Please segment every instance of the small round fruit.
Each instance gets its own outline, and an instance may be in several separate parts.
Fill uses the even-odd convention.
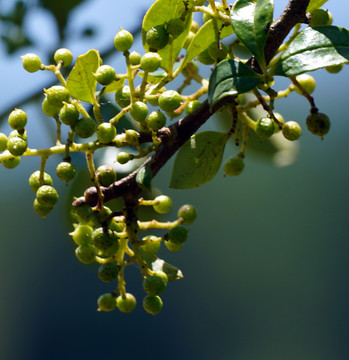
[[[153,72],[157,70],[160,67],[162,59],[159,54],[153,52],[149,52],[145,54],[144,54],[141,59],[140,64],[141,69],[147,72]]]
[[[228,48],[222,43],[221,42],[219,47],[217,43],[218,42],[215,42],[210,44],[207,50],[208,50],[208,52],[209,56],[217,62],[219,62],[223,60],[227,57],[228,52]]]
[[[94,247],[90,245],[80,245],[82,246],[78,246],[75,250],[75,254],[78,260],[84,264],[90,264],[94,262],[96,258],[96,252]]]
[[[72,104],[66,103],[65,102],[62,108],[61,108],[59,112],[60,120],[61,120],[63,124],[70,126],[75,126],[79,119],[80,114],[76,107]]]
[[[169,241],[173,243],[174,244],[183,244],[187,239],[189,230],[184,227],[180,225],[173,228],[169,231],[168,236]]]
[[[137,146],[139,143],[138,135],[139,137],[139,135],[137,131],[130,129],[129,129],[125,131],[125,139],[128,144],[132,146]]]
[[[123,165],[124,164],[125,164],[132,159],[131,158],[131,157],[129,153],[125,152],[120,152],[119,154],[118,152],[117,158],[117,162],[118,162]]]
[[[131,106],[130,110],[130,114],[136,122],[143,123],[145,120],[148,114],[148,106],[144,103],[140,101],[135,101]]]
[[[12,111],[9,116],[8,121],[11,128],[17,130],[23,130],[27,123],[27,115],[23,110],[19,109],[16,109]]]
[[[268,138],[274,134],[275,130],[275,126],[274,122],[271,118],[267,117],[262,117],[264,118],[260,118],[256,123],[256,127],[255,131],[258,137],[263,140]]]
[[[20,156],[15,156],[11,155],[9,151],[7,150],[6,149],[3,153],[4,156],[8,155],[8,157],[1,160],[1,164],[6,168],[8,169],[12,169],[18,166],[21,160]]]
[[[114,232],[109,229],[106,229],[101,227],[94,230],[91,237],[91,243],[98,249],[103,251],[104,250],[108,250],[109,248],[113,248],[114,250],[116,243],[118,247],[118,240],[117,236]]]
[[[162,300],[159,296],[155,295],[156,296],[150,295],[148,295],[144,297],[143,302],[143,306],[144,310],[150,314],[155,315],[157,315],[161,310],[163,306],[163,304]]]
[[[326,71],[332,74],[336,74],[340,72],[342,70],[343,66],[343,64],[339,64],[337,65],[328,66],[324,69],[326,69]]]
[[[146,120],[146,122],[149,128],[154,131],[158,131],[161,128],[165,126],[166,122],[166,118],[164,114],[159,110],[155,111],[154,111],[149,114]]]
[[[88,245],[91,241],[91,237],[93,232],[93,228],[90,226],[86,224],[79,224],[79,225],[75,227],[74,231],[68,234],[73,237],[73,239],[76,244],[80,246]]]
[[[129,55],[129,60],[131,64],[135,66],[140,64],[141,56],[138,52],[134,51],[132,51]]]
[[[323,138],[323,136],[329,132],[330,126],[330,122],[329,118],[326,114],[322,113],[315,113],[311,114],[307,117],[306,122],[307,127],[310,132]]]
[[[143,288],[146,293],[152,295],[158,295],[164,292],[166,288],[166,284],[165,280],[161,277],[156,275],[152,275],[147,277],[143,280]]]
[[[116,181],[116,173],[114,169],[111,166],[107,165],[102,165],[97,168],[96,174],[98,181],[101,185],[106,187],[110,185]]]
[[[15,156],[19,156],[23,154],[26,151],[27,147],[27,141],[22,138],[16,136],[9,138],[7,144],[7,148],[10,153]]]
[[[80,137],[85,139],[90,137],[95,133],[97,126],[95,122],[92,118],[88,117],[83,117],[82,119],[78,121],[74,128],[76,135]]]
[[[195,33],[191,31],[190,31],[183,45],[184,50],[185,49],[189,49],[188,48],[190,44],[194,38],[195,37]]]
[[[194,20],[193,19],[191,23],[190,30],[191,32],[196,33],[199,31],[200,27],[200,25]],[[206,0],[205,1],[206,3]]]
[[[115,79],[116,73],[114,68],[108,65],[103,65],[99,67],[94,74],[93,74],[99,84],[104,85],[104,86],[107,85],[111,84]]]
[[[71,51],[65,48],[61,48],[57,50],[56,51],[54,55],[54,59],[57,64],[61,62],[64,67],[66,67],[70,65],[72,63],[73,59],[73,55]]]
[[[207,49],[203,51],[198,55],[197,60],[198,61],[203,64],[206,65],[210,65],[215,63],[215,61],[209,54],[208,49]]]
[[[37,72],[41,67],[41,60],[38,55],[32,53],[28,53],[22,56],[21,55],[22,60],[23,68],[27,71],[31,73]]]
[[[41,183],[40,180],[40,172],[39,170],[32,173],[32,174],[29,178],[29,183],[30,187],[35,194],[39,188],[40,187],[43,185],[49,185],[51,186],[53,184],[51,176],[45,172],[43,174],[43,178]]]
[[[185,24],[183,20],[179,18],[175,18],[170,20],[167,25],[167,32],[175,38],[182,34],[185,28]]]
[[[116,306],[121,312],[128,313],[132,312],[135,309],[136,305],[136,298],[131,294],[126,292],[125,297],[123,297],[120,295],[116,300]]]
[[[36,197],[38,201],[41,205],[49,207],[54,206],[57,202],[59,198],[58,194],[56,190],[56,189],[49,185],[44,185],[40,186],[36,193]]]
[[[53,207],[47,207],[40,204],[37,200],[38,199],[34,199],[33,206],[33,210],[40,216],[44,218],[53,210]]]
[[[132,47],[133,43],[133,37],[131,33],[126,30],[122,29],[115,35],[114,40],[114,45],[116,49],[123,52],[127,51]]]
[[[108,262],[99,266],[97,275],[103,282],[107,282],[108,283],[113,281],[117,279],[119,271],[118,267],[115,263],[111,262]]]
[[[163,48],[168,44],[169,38],[169,34],[164,25],[156,25],[158,26],[151,27],[146,33],[145,40],[149,47],[151,51],[155,51],[159,50]]]
[[[98,307],[98,311],[102,311],[109,312],[115,309],[116,307],[116,301],[115,297],[111,294],[109,293],[107,293],[100,296],[97,301]]]
[[[237,156],[232,157],[229,159],[227,161],[224,165],[223,170],[224,170],[224,174],[230,176],[236,176],[241,174],[245,166],[244,161],[242,157],[237,155]]]
[[[170,241],[164,241],[164,243],[167,249],[172,252],[176,252],[180,250],[183,246],[183,244],[175,244]]]
[[[168,90],[164,92],[159,96],[159,106],[162,110],[167,112],[171,112],[177,109],[181,104],[182,98],[180,94],[177,91],[173,90]]]
[[[332,15],[329,11],[322,9],[318,9],[320,8],[313,10],[311,13],[311,18],[309,22],[309,26],[314,27],[314,26],[325,25],[331,25],[333,20]]]
[[[298,82],[308,94],[310,94],[314,92],[316,86],[316,82],[314,78],[310,75],[306,74],[301,74],[296,77],[296,79]],[[297,93],[302,94],[302,91],[296,86],[294,86],[294,89]]]
[[[42,110],[44,114],[50,117],[54,117],[58,115],[62,107],[60,106],[54,105],[48,102],[46,95],[42,103]]]
[[[128,106],[131,102],[130,88],[126,85],[119,89],[115,92],[115,100],[118,105],[123,108]]]
[[[27,131],[20,131],[15,130],[11,131],[8,137],[8,139],[12,138],[13,137],[19,137],[27,141],[28,140],[27,137]]]
[[[165,195],[160,195],[154,199],[155,203],[154,203],[153,207],[155,211],[161,214],[164,214],[169,212],[172,206],[172,202],[171,198]]]
[[[0,133],[0,152],[2,152],[6,150],[7,148],[7,144],[8,140],[7,136],[3,133]]]
[[[103,123],[99,125],[98,124],[96,135],[97,133],[97,138],[99,142],[103,144],[107,144],[111,142],[115,137],[117,132],[115,126],[110,123]]]
[[[74,178],[76,174],[76,169],[74,165],[72,163],[66,162],[62,161],[64,162],[59,163],[56,169],[56,173],[58,177],[59,178],[63,181],[67,183],[73,179],[75,179]]]
[[[186,107],[186,109],[185,110],[187,114],[189,114],[193,112],[199,107],[200,107],[201,103],[201,102],[197,100],[192,100],[194,101],[190,101]]]
[[[45,91],[47,97],[46,98],[48,103],[52,106],[56,106],[60,108],[63,107],[63,102],[69,102],[70,95],[68,89],[62,86],[58,85],[43,90]]]
[[[291,141],[297,140],[301,135],[301,128],[299,124],[297,122],[293,121],[287,121],[282,127],[282,132],[285,138]]]
[[[186,205],[181,206],[179,210],[178,211],[178,215],[177,213],[178,218],[182,218],[183,220],[182,224],[190,224],[194,222],[197,216],[197,212],[195,207],[194,206],[189,204],[184,204]]]
[[[141,240],[146,241],[146,244],[142,245],[142,249],[151,254],[155,254],[160,250],[161,244],[162,239],[155,236],[150,235],[145,237]]]

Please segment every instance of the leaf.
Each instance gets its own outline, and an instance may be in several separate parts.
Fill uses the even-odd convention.
[[[273,20],[273,0],[237,0],[231,12],[231,22],[237,36],[240,40],[252,53],[256,58],[261,68],[265,68],[265,64],[264,49],[268,34],[269,27]]]
[[[181,271],[177,268],[154,255],[149,253],[144,250],[140,248],[140,253],[142,258],[146,263],[148,267],[148,268],[155,272],[160,271],[162,271],[166,273],[169,281],[176,280],[184,277]]]
[[[279,63],[275,71],[275,75],[288,76],[295,76],[307,72],[312,71],[329,66],[343,64],[349,62],[349,31],[344,28],[333,26],[318,26],[313,28],[308,27],[297,36],[291,43],[286,51],[282,55]]]
[[[152,174],[151,170],[148,166],[144,166],[142,167],[141,167],[137,174],[136,179],[137,184],[139,185],[141,189],[146,190],[150,190],[151,188]]]
[[[118,90],[122,87],[123,87],[124,83],[125,83],[125,79],[124,78],[120,78],[122,79],[115,80],[110,84],[106,86],[105,91],[104,89],[104,94],[114,92]]]
[[[144,47],[148,52],[149,48],[145,41],[145,36],[148,30],[157,25],[165,25],[169,20],[180,17],[185,10],[185,6],[183,0],[157,0],[148,10],[143,20],[142,29],[142,39]],[[179,53],[182,49],[190,29],[192,18],[192,14],[187,14],[185,21],[185,28],[182,34],[181,34],[173,40],[172,47],[172,51],[169,44],[162,49],[158,50],[158,53],[162,59],[161,67],[168,71],[169,71],[170,67],[177,58]]]
[[[262,76],[243,63],[235,59],[221,61],[215,68],[210,77],[208,93],[208,99],[211,110],[215,104],[223,98],[248,92],[254,88],[262,82]]]
[[[89,103],[95,103],[95,91],[97,82],[92,73],[96,71],[100,64],[100,57],[98,51],[93,49],[88,52],[78,57],[75,65],[71,71],[67,80],[67,87],[72,97],[79,100]]]
[[[221,163],[225,145],[229,137],[230,136],[226,133],[211,131],[203,132],[194,135],[182,146],[177,155],[174,163],[170,185],[171,188],[180,189],[186,189],[198,187],[208,182],[214,177],[218,170]]]
[[[311,12],[316,9],[321,8],[321,6],[327,2],[329,0],[310,0],[309,4],[307,8],[306,12]]]

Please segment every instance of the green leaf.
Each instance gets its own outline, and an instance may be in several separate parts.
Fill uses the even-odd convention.
[[[146,263],[149,269],[150,269],[155,272],[162,271],[166,273],[169,281],[176,280],[177,280],[184,277],[181,271],[177,268],[154,255],[149,253],[144,250],[140,248],[140,253],[142,258]]]
[[[186,189],[198,187],[208,182],[214,177],[218,170],[221,163],[225,145],[229,137],[230,136],[226,133],[211,131],[203,132],[194,135],[182,146],[177,155],[174,163],[170,185],[171,188],[180,189]]]
[[[145,50],[149,51],[149,48],[145,41],[145,36],[148,30],[157,25],[166,25],[169,20],[179,18],[185,10],[185,6],[183,0],[157,0],[148,10],[143,20],[142,29],[142,39]],[[185,24],[185,28],[182,34],[175,38],[172,43],[172,49],[170,44],[159,50],[158,53],[162,59],[161,67],[168,71],[177,58],[183,46],[189,32],[192,19],[192,13],[186,15]]]
[[[222,99],[228,96],[233,96],[250,91],[262,82],[262,76],[243,63],[235,59],[228,59],[230,60],[225,60],[219,63],[211,74],[210,79],[208,93],[208,99],[211,110],[215,104]]]
[[[309,4],[307,8],[306,12],[311,12],[316,9],[321,8],[321,6],[327,2],[329,0],[310,0]]]
[[[125,79],[123,77],[122,79],[114,80],[111,84],[107,85],[104,91],[104,94],[114,92],[118,90],[123,87],[124,83],[125,83]]]
[[[333,26],[318,26],[313,28],[308,27],[297,36],[282,55],[278,65],[275,71],[275,75],[288,76],[295,76],[307,72],[312,71],[329,66],[343,64],[349,62],[349,31],[344,28]]]
[[[136,177],[136,181],[140,188],[144,190],[150,190],[151,188],[152,174],[151,169],[147,166],[143,166],[138,172]]]
[[[92,73],[96,71],[100,64],[100,57],[98,51],[93,49],[88,52],[78,57],[75,65],[71,71],[67,80],[67,87],[72,97],[79,100],[90,103],[94,103],[95,101],[96,80],[92,74]]]
[[[240,41],[249,49],[256,58],[261,68],[265,70],[265,64],[264,49],[268,34],[269,27],[273,20],[273,0],[237,0],[231,12],[231,22],[235,32]]]

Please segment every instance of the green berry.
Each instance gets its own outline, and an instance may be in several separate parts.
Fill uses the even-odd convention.
[[[57,191],[52,186],[48,185],[44,185],[40,186],[36,193],[36,197],[39,203],[44,206],[49,207],[50,207],[54,206],[57,202],[59,198]]]
[[[167,32],[175,38],[182,34],[185,28],[185,24],[184,21],[179,18],[175,18],[170,20],[167,25]]]
[[[172,202],[171,198],[165,195],[160,195],[154,199],[155,203],[154,203],[153,207],[155,211],[161,214],[165,214],[165,213],[169,212],[172,206]]]
[[[92,136],[95,133],[97,126],[95,122],[92,118],[88,117],[83,117],[82,119],[78,121],[74,128],[74,130],[77,136],[81,138],[88,138]]]
[[[193,19],[190,27],[190,31],[194,33],[194,34],[198,32],[200,28],[200,25],[194,20]],[[206,3],[206,0],[205,1]]]
[[[164,92],[159,96],[159,106],[162,110],[167,112],[171,112],[177,109],[181,104],[182,98],[180,94],[177,91],[173,90],[168,90]]]
[[[117,162],[118,162],[123,165],[124,164],[126,164],[130,159],[131,161],[131,157],[129,153],[125,152],[120,152],[119,154],[118,152],[117,158]]]
[[[332,74],[334,74],[338,73],[342,70],[343,66],[343,64],[337,64],[339,65],[334,65],[325,67],[326,71]]]
[[[116,49],[123,52],[127,51],[132,47],[133,43],[133,37],[131,33],[127,31],[122,29],[115,35],[114,40],[114,45]]]
[[[16,109],[12,111],[9,116],[8,121],[11,128],[17,130],[23,130],[27,123],[27,115],[23,110],[19,109]]]
[[[258,137],[263,140],[268,138],[273,135],[275,130],[275,126],[274,122],[271,118],[267,117],[262,117],[264,118],[260,118],[256,123],[256,127],[255,131]]]
[[[179,225],[173,228],[169,231],[168,236],[169,241],[175,244],[180,244],[184,243],[187,239],[189,230],[184,227]]]
[[[285,138],[291,141],[297,140],[301,135],[301,128],[299,124],[297,122],[293,121],[287,121],[282,127],[282,132]]]
[[[114,169],[111,166],[107,165],[102,165],[97,168],[96,174],[98,181],[101,185],[106,187],[110,185],[116,181],[116,173]]]
[[[34,199],[33,206],[33,210],[40,216],[44,218],[53,210],[53,207],[47,207],[40,204],[37,200],[38,199]]]
[[[114,310],[116,307],[116,301],[115,297],[111,294],[109,293],[107,293],[100,296],[97,301],[98,307],[98,311],[103,311],[108,312]]]
[[[27,53],[26,55],[21,56],[22,60],[23,68],[27,71],[31,73],[37,72],[41,67],[41,61],[39,57],[35,54],[31,53]]]
[[[224,168],[223,168],[225,175],[232,176],[236,176],[240,174],[243,170],[245,165],[242,157],[237,155],[237,156],[232,157],[229,159],[227,161],[224,165]]]
[[[107,263],[100,265],[98,269],[98,277],[104,282],[111,282],[117,279],[119,271],[118,267],[115,263],[111,262],[107,262]]]
[[[114,68],[108,65],[103,65],[99,67],[94,74],[93,74],[99,84],[104,85],[104,86],[107,85],[111,84],[115,79],[116,73]]]
[[[314,26],[325,25],[331,25],[333,20],[332,15],[329,11],[321,9],[318,8],[318,9],[313,10],[311,13],[311,18],[309,22],[309,26],[314,27]]]
[[[311,114],[307,117],[306,122],[307,127],[310,132],[323,138],[323,136],[329,132],[330,126],[330,122],[329,118],[326,114],[322,113],[315,113]]]
[[[40,187],[43,185],[51,185],[53,184],[51,176],[45,172],[43,174],[43,178],[41,182],[40,180],[40,170],[36,171],[29,177],[29,183],[30,187],[35,194],[39,188]]]
[[[128,106],[131,102],[130,88],[126,85],[119,89],[115,92],[115,100],[118,105],[123,108]]]
[[[0,133],[0,152],[2,152],[6,150],[7,148],[7,144],[8,140],[7,136],[3,133]]]
[[[128,313],[132,312],[135,309],[136,305],[136,301],[135,297],[131,294],[126,292],[125,297],[123,297],[120,295],[116,300],[116,305],[117,307],[121,312]]]
[[[147,31],[145,36],[145,40],[149,47],[151,51],[155,51],[159,50],[163,48],[168,44],[169,38],[169,34],[167,30],[164,25],[158,25],[153,27],[152,27]]]
[[[198,61],[203,64],[206,65],[210,65],[215,63],[215,61],[209,54],[208,49],[207,49],[203,51],[198,55],[197,60]]]
[[[103,144],[107,144],[111,142],[115,137],[117,132],[115,126],[110,123],[103,123],[99,125],[98,124],[96,135],[97,133],[97,138],[99,142]]]
[[[129,60],[131,64],[135,66],[140,64],[141,56],[138,52],[134,51],[132,51],[129,56]]]
[[[185,110],[187,114],[189,114],[196,110],[199,106],[200,108],[201,102],[197,100],[192,100],[194,101],[190,101],[187,106]]]
[[[161,128],[165,126],[166,122],[166,118],[164,114],[159,110],[158,111],[154,111],[149,114],[146,120],[146,122],[149,128],[154,131],[158,131]]]
[[[162,277],[156,275],[152,275],[147,277],[143,280],[143,288],[146,293],[152,295],[158,295],[164,292],[166,288],[166,283]]]
[[[176,252],[180,250],[183,246],[183,244],[177,244],[173,243],[170,241],[164,241],[164,243],[167,249],[172,252]]]
[[[195,33],[191,31],[190,31],[183,45],[184,50],[185,49],[189,49],[188,48],[190,44],[194,38],[195,37]]]
[[[217,62],[219,62],[223,60],[227,57],[228,51],[227,47],[222,43],[221,42],[219,47],[217,43],[218,42],[215,42],[210,44],[207,50],[208,50],[208,52],[209,56]]]
[[[11,131],[8,137],[8,139],[12,138],[13,137],[19,137],[27,141],[27,131],[20,131],[15,130]]]
[[[15,156],[19,156],[23,154],[26,151],[27,147],[27,141],[22,138],[15,136],[10,138],[9,137],[7,144],[7,148],[10,153]]]
[[[61,64],[65,67],[69,66],[72,63],[73,59],[73,55],[71,51],[65,48],[61,48],[57,50],[56,51],[54,55],[54,59],[57,64],[61,62],[63,63]]]
[[[177,213],[178,218],[182,218],[183,220],[182,224],[190,224],[194,222],[197,216],[197,212],[195,207],[194,206],[189,204],[184,204],[186,205],[181,206],[179,210],[178,211],[178,215]]]
[[[88,245],[91,241],[91,237],[93,232],[93,228],[91,226],[84,224],[80,224],[75,227],[75,228],[73,232],[69,233],[69,234],[73,239],[76,244],[80,246]]]
[[[162,278],[165,283],[166,286],[168,282],[168,276],[164,271],[158,270],[160,271],[157,271],[153,274],[155,275],[161,278]]]
[[[150,314],[155,315],[157,315],[161,310],[163,306],[163,304],[162,299],[158,296],[148,295],[144,297],[143,302],[143,306],[144,310]]]
[[[12,169],[18,166],[20,162],[21,159],[20,156],[15,156],[11,155],[9,151],[7,150],[6,149],[3,153],[4,156],[8,156],[8,157],[1,160],[1,163],[4,167],[8,169]]]
[[[72,104],[66,103],[65,102],[62,108],[61,108],[59,112],[60,120],[61,120],[63,124],[70,126],[75,126],[79,119],[80,114],[76,107]]]
[[[90,245],[79,245],[75,250],[75,254],[78,260],[83,263],[86,264],[90,264],[94,262],[96,258],[96,251],[94,247]]]
[[[298,76],[297,75],[296,79],[298,82],[307,93],[310,94],[314,92],[316,86],[316,82],[314,78],[310,75],[306,74],[302,74]],[[302,94],[302,91],[296,86],[294,86],[294,89],[297,93]]]
[[[62,103],[65,102],[69,102],[70,96],[68,89],[62,86],[58,85],[54,86],[53,86],[48,89],[43,89],[46,94],[47,102],[52,106],[62,108],[64,104]]]
[[[137,131],[130,129],[129,129],[125,131],[125,138],[127,143],[132,146],[137,146],[139,142],[138,137],[139,135]]]
[[[148,114],[148,106],[144,103],[139,101],[135,101],[131,106],[130,110],[130,114],[136,122],[143,123],[145,120]]]
[[[46,95],[42,103],[42,110],[44,113],[46,115],[50,117],[54,117],[58,115],[59,114],[62,107],[54,105],[48,102]]]
[[[153,72],[157,70],[160,67],[162,59],[159,54],[153,52],[149,52],[145,54],[144,54],[141,59],[140,64],[141,69],[147,72]]]
[[[58,177],[59,178],[63,181],[67,183],[73,179],[75,179],[74,178],[76,174],[76,169],[74,165],[68,162],[62,162],[60,163],[59,163],[56,169],[56,173]]]
[[[142,249],[151,254],[155,254],[160,250],[161,244],[161,238],[159,238],[155,236],[150,235],[145,237],[142,240],[147,242],[143,245],[142,244]]]
[[[100,227],[100,228],[95,229],[92,234],[91,241],[94,246],[98,249],[103,251],[104,250],[108,250],[109,248],[113,248],[114,250],[116,243],[118,248],[118,238],[116,234],[112,231],[109,229],[104,228]]]

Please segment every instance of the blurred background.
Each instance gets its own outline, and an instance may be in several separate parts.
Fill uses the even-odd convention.
[[[72,195],[80,195],[85,184],[82,179],[67,188],[54,174],[59,158],[50,158],[47,166],[60,195],[60,203],[44,221],[32,211],[33,194],[28,185],[29,175],[40,167],[40,159],[24,158],[19,166],[12,170],[1,168],[0,265],[0,353],[2,359],[11,360],[71,359],[110,360],[122,357],[149,359],[160,357],[164,359],[275,360],[343,360],[348,358],[349,245],[347,231],[349,194],[348,135],[348,95],[349,69],[345,67],[339,74],[331,75],[323,70],[312,73],[318,83],[314,94],[317,106],[330,117],[332,125],[330,132],[323,141],[306,131],[305,121],[309,108],[305,100],[295,93],[277,102],[277,109],[286,119],[299,121],[304,130],[303,135],[289,153],[298,156],[290,166],[277,166],[267,157],[259,157],[248,149],[244,173],[236,178],[224,177],[221,169],[213,181],[195,190],[177,191],[168,189],[172,161],[155,177],[155,186],[174,198],[174,207],[166,219],[175,219],[178,207],[187,202],[197,206],[198,220],[192,225],[188,241],[179,253],[160,252],[164,258],[181,269],[184,275],[182,280],[170,283],[163,297],[164,305],[162,312],[155,317],[144,312],[141,305],[143,294],[138,268],[134,267],[126,272],[128,290],[137,297],[139,304],[132,314],[96,312],[98,295],[112,290],[113,286],[101,282],[96,275],[96,267],[80,264],[75,257],[72,241],[68,234],[72,229],[67,214]],[[42,147],[51,145],[53,129],[52,121],[41,113],[42,89],[55,81],[49,72],[27,73],[22,68],[20,56],[28,52],[36,52],[45,64],[58,47],[67,47],[77,56],[92,48],[99,49],[103,58],[119,72],[124,71],[123,59],[113,48],[113,38],[120,26],[136,34],[133,50],[143,52],[138,33],[143,14],[153,1],[70,0],[52,1],[48,0],[0,1],[0,41],[1,115],[0,132],[9,133],[7,116],[13,108],[33,94],[38,94],[38,100],[24,103],[20,107],[28,113],[29,146]],[[347,27],[348,2],[344,0],[327,3],[337,25]],[[281,0],[275,6],[275,18],[279,15],[287,1]],[[220,128],[220,119],[213,119],[205,129]],[[237,150],[233,145],[226,148],[225,158],[232,156]],[[74,162],[83,170],[83,157],[76,156]],[[289,85],[283,78],[275,89]]]

